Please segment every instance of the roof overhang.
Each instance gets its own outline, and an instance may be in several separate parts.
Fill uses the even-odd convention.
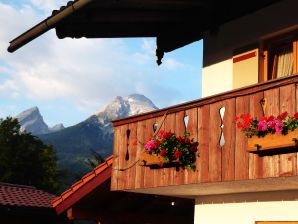
[[[64,37],[79,38],[83,37],[90,38],[107,38],[130,37],[157,37],[158,56],[161,57],[164,52],[168,52],[193,42],[199,40],[203,37],[203,32],[207,30],[216,31],[222,24],[258,10],[262,8],[282,0],[244,1],[239,1],[227,0],[223,1],[209,0],[145,0],[141,1],[133,0],[120,0],[116,1],[106,0],[75,0],[60,8],[60,10],[54,10],[52,15],[10,42],[8,49],[9,52],[13,52],[27,43],[51,29],[55,27],[58,38],[66,38]]]

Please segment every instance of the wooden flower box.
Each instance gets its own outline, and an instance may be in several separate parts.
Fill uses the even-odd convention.
[[[140,151],[139,157],[140,165],[143,166],[147,166],[151,168],[162,168],[178,166],[180,164],[179,161],[173,161],[170,163],[168,159],[165,159],[158,155],[154,154],[149,154],[144,151],[142,151],[141,153]],[[163,164],[161,167],[161,163]]]
[[[257,153],[261,154],[267,152],[265,151],[275,152],[279,152],[283,153],[282,149],[283,150],[287,150],[291,149],[298,150],[298,129],[297,129],[293,131],[288,131],[290,132],[286,135],[274,134],[269,134],[264,137],[259,137],[255,136],[253,137],[248,139],[247,150],[248,151],[252,153]]]

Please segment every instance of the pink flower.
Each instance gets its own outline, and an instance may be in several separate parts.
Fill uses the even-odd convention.
[[[145,149],[150,152],[156,148],[156,142],[155,144],[154,140],[151,140],[147,142],[144,146]]]
[[[262,131],[266,131],[268,127],[266,121],[262,120],[260,121],[259,121],[258,125],[258,129]]]

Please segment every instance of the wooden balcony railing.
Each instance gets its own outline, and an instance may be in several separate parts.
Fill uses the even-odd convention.
[[[144,114],[114,121],[114,156],[111,189],[116,190],[140,191],[144,189],[172,186],[238,181],[290,176],[296,176],[298,172],[297,159],[297,152],[261,157],[255,154],[251,154],[246,151],[247,141],[243,133],[236,127],[233,116],[249,112],[254,117],[259,118],[264,115],[277,115],[281,112],[286,111],[291,115],[298,111],[298,75],[259,84],[213,96]],[[132,144],[137,139],[144,143],[154,134],[153,128],[154,124],[162,124],[161,130],[172,131],[181,136],[185,131],[189,132],[194,140],[199,142],[195,171],[171,168],[152,169],[138,165],[138,155],[142,150],[142,146]],[[262,107],[261,103],[262,99],[266,99],[266,107]],[[184,120],[184,116],[188,116],[188,123],[186,127]]]

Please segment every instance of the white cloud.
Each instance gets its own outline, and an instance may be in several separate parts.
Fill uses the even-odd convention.
[[[163,59],[163,65],[166,69],[171,70],[181,69],[185,67],[186,66],[182,63],[172,58],[167,58],[167,57]]]
[[[66,3],[70,0],[31,0],[31,4],[35,7],[48,13],[55,9],[59,9],[60,6],[66,5]]]
[[[6,52],[9,40],[44,19],[44,15],[38,14],[29,4],[17,9],[11,6],[0,3],[0,27],[7,32],[0,32],[0,75],[5,73],[8,77],[0,86],[0,97],[22,98],[29,100],[50,101],[62,99],[72,102],[80,110],[90,111],[108,102],[117,95],[125,95],[137,92],[157,100],[160,105],[167,105],[180,95],[179,91],[174,88],[161,84],[168,74],[163,71],[184,67],[181,63],[173,59],[164,59],[164,65],[163,70],[157,67],[151,68],[145,66],[151,63],[155,63],[155,41],[144,38],[138,50],[130,51],[122,39],[67,39],[59,40],[53,31],[43,35],[12,54]],[[49,11],[56,7],[59,0],[31,0],[31,4],[42,10]]]

